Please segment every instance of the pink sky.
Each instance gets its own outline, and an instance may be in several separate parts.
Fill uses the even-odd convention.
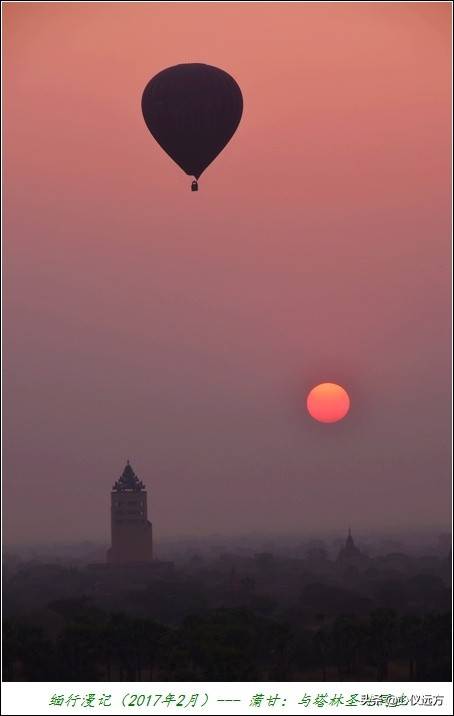
[[[150,491],[150,510],[157,534],[301,530],[449,525],[450,485],[450,68],[451,4],[427,3],[72,4],[8,3],[4,6],[4,209],[4,368],[4,508],[6,541],[108,538],[109,491],[128,457]],[[236,77],[244,96],[244,117],[231,143],[201,178],[199,194],[189,192],[190,179],[160,150],[145,127],[139,106],[146,81],[168,65],[194,61],[217,65]],[[304,410],[307,390],[320,381],[337,381],[348,389],[353,404],[347,420],[334,426],[315,425]]]

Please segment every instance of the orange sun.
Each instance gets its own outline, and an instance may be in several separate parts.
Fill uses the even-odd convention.
[[[323,383],[314,387],[309,393],[307,400],[307,408],[309,413],[315,420],[325,423],[331,423],[336,422],[344,418],[347,414],[350,408],[350,399],[345,389],[334,383]]]

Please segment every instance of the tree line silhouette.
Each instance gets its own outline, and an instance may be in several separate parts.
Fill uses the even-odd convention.
[[[105,611],[82,599],[60,599],[49,606],[62,620],[63,626],[54,636],[43,626],[28,620],[11,617],[4,621],[3,636],[4,681],[154,681],[190,680],[223,681],[271,680],[384,680],[449,681],[451,677],[450,651],[451,613],[401,614],[390,608],[377,608],[365,616],[341,615],[333,619],[317,613],[313,627],[273,619],[246,608],[224,608],[210,609],[186,618],[178,625],[165,625],[152,619]]]

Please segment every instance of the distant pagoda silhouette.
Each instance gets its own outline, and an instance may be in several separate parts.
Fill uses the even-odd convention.
[[[339,562],[349,563],[359,561],[364,559],[364,556],[354,543],[350,527],[349,529],[347,538],[344,547],[342,547],[337,558]]]
[[[147,516],[147,492],[144,484],[135,474],[128,460],[120,478],[115,482],[111,492],[111,546],[107,554],[107,561],[114,564],[125,564],[141,562],[150,562],[152,558],[152,525]]]

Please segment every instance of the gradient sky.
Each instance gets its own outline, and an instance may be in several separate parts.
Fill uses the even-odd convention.
[[[109,492],[128,458],[149,489],[149,508],[157,535],[219,533],[345,530],[445,527],[450,525],[450,3],[71,4],[4,4],[4,319],[4,542],[109,539]],[[245,96],[243,120],[231,143],[202,176],[199,194],[189,192],[190,179],[159,149],[144,125],[139,104],[149,78],[168,65],[194,61],[217,65],[235,76]],[[306,413],[306,396],[313,384],[334,381],[347,388],[352,402],[348,418],[334,425],[316,424]]]

